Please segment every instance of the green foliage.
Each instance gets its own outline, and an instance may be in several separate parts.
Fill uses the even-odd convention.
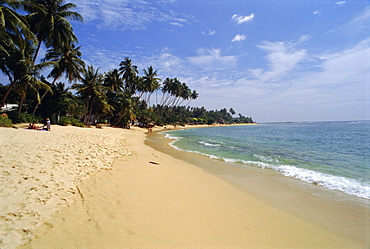
[[[33,114],[24,113],[18,114],[14,112],[10,112],[12,113],[9,113],[9,117],[13,122],[14,123],[43,123],[43,118],[40,117]]]
[[[245,123],[254,123],[252,118],[239,115],[239,117],[234,117],[228,112],[226,108],[219,110],[212,110],[208,111],[203,107],[200,108],[196,107],[176,106],[174,107],[163,106],[158,105],[156,108],[152,108],[150,109],[144,108],[138,111],[138,120],[145,125],[147,123],[152,122],[160,126],[167,124],[179,125],[186,124],[206,124],[211,125],[217,123],[222,124]]]
[[[76,119],[73,117],[62,116],[59,120],[59,124],[63,126],[71,125],[79,127],[83,127],[84,126],[83,123],[82,123],[77,119]]]
[[[13,127],[13,125],[12,120],[6,117],[0,116],[0,127]]]

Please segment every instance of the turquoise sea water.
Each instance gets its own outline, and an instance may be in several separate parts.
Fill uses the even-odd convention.
[[[171,145],[178,149],[201,154],[216,159],[232,163],[236,167],[241,168],[249,166],[274,170],[288,177],[293,177],[306,182],[317,184],[329,189],[341,191],[361,198],[370,199],[370,121],[357,121],[355,122],[315,122],[293,123],[281,123],[241,126],[216,127],[196,129],[180,130],[168,132],[166,136],[174,140]]]

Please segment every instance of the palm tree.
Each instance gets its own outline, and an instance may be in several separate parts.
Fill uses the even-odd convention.
[[[1,106],[3,106],[11,90],[15,90],[19,94],[21,95],[21,100],[19,106],[18,113],[20,113],[23,105],[26,99],[27,92],[32,91],[36,95],[36,99],[40,102],[39,89],[50,90],[50,87],[46,84],[37,79],[39,72],[45,67],[51,64],[47,62],[35,65],[33,61],[31,56],[34,51],[31,45],[26,43],[26,45],[22,50],[15,49],[11,50],[11,54],[7,59],[6,65],[4,65],[3,69],[8,77],[10,82],[10,84],[7,90],[2,99]]]
[[[16,47],[20,47],[26,42],[31,42],[36,43],[36,38],[33,33],[32,33],[26,20],[24,17],[16,12],[15,9],[19,8],[25,5],[26,3],[22,1],[0,0],[0,54],[2,59],[4,54],[4,56],[9,56],[8,50]]]
[[[172,104],[176,101],[177,97],[179,97],[180,94],[181,82],[176,78],[173,79],[167,78],[166,79],[163,83],[162,92],[163,93],[161,102],[161,106],[166,105]],[[166,95],[167,93],[167,97]]]
[[[123,92],[123,81],[119,72],[118,69],[112,69],[114,70],[109,70],[105,75],[104,82],[104,86],[108,87],[109,91],[112,93],[119,94],[117,93]]]
[[[126,91],[122,93],[119,93],[116,99],[115,104],[116,114],[116,118],[113,124],[115,126],[119,126],[124,127],[127,125],[128,121],[133,119],[137,117],[136,116],[134,112],[135,101],[132,97],[131,93],[127,91]]]
[[[108,104],[107,99],[105,94],[108,89],[102,84],[104,80],[103,75],[99,73],[99,69],[94,70],[93,66],[89,66],[85,71],[81,80],[81,83],[77,83],[72,86],[73,89],[77,90],[77,93],[84,102],[85,104],[84,117],[83,124],[91,123],[92,116],[94,113],[97,117],[104,113],[108,113],[112,111],[112,106]]]
[[[176,101],[173,105],[174,106],[178,106],[186,100],[188,100],[191,96],[191,92],[190,88],[185,84],[187,83],[181,83],[178,87],[176,95],[177,96],[177,100]],[[183,100],[180,102],[181,98]]]
[[[72,26],[68,20],[72,20],[83,21],[83,17],[78,13],[71,10],[77,6],[72,3],[63,4],[63,0],[28,0],[34,5],[26,6],[25,10],[31,13],[26,17],[31,26],[32,32],[37,36],[38,44],[34,56],[34,60],[35,62],[42,43],[48,48],[52,47],[56,49],[77,42],[77,38],[73,31]]]
[[[137,78],[138,70],[136,65],[132,65],[132,60],[127,57],[126,56],[125,60],[120,63],[120,66],[119,71],[122,75],[123,81],[124,79],[125,86],[129,91],[131,95],[135,94],[135,93],[137,89]]]
[[[4,0],[0,0],[0,70],[9,78],[10,84],[1,101],[0,108],[1,109],[6,101],[9,94],[14,87],[17,82],[17,80],[13,77],[15,72],[15,63],[22,57],[23,59],[22,53],[30,43],[36,43],[36,38],[30,30],[27,22],[25,18],[21,15],[16,12],[15,9],[19,8],[26,3],[18,1]]]
[[[75,102],[74,97],[70,91],[69,92],[70,88],[66,87],[65,83],[59,82],[51,86],[52,92],[53,90],[53,95],[48,95],[44,98],[43,103],[38,110],[38,113],[42,115],[44,117],[50,117],[54,114],[57,114],[58,116],[65,115],[65,113],[69,110],[71,105]]]
[[[48,77],[54,78],[53,85],[64,73],[67,80],[68,78],[69,83],[76,81],[81,78],[80,72],[81,74],[84,70],[85,64],[81,58],[82,54],[80,51],[81,46],[77,47],[73,44],[66,44],[66,46],[54,49],[49,49],[45,57],[42,61],[51,61],[55,62],[53,70],[49,73]]]
[[[144,74],[144,75],[142,78],[142,91],[145,92],[149,92],[146,102],[149,103],[150,99],[152,93],[157,90],[160,86],[160,81],[161,79],[156,77],[157,75],[157,70],[154,71],[151,65],[150,67],[149,65],[148,70],[144,69],[143,68]],[[148,104],[149,106],[151,105],[149,104]]]
[[[44,59],[42,60],[43,62],[48,61],[52,62],[54,67],[48,76],[54,78],[52,85],[54,85],[57,80],[64,74],[66,79],[71,83],[81,78],[80,73],[84,71],[85,64],[81,58],[82,53],[78,50],[82,47],[80,46],[76,48],[74,44],[68,45],[59,48],[49,49]],[[48,91],[46,91],[41,98],[40,101],[44,98]],[[33,113],[35,113],[38,107],[38,103],[34,109]]]

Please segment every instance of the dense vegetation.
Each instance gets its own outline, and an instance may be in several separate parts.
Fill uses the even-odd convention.
[[[163,80],[157,77],[157,71],[150,66],[142,70],[141,76],[136,65],[127,57],[114,69],[102,73],[92,65],[86,65],[82,59],[81,47],[77,45],[77,38],[69,21],[83,21],[83,17],[79,13],[72,11],[76,6],[71,3],[64,4],[62,0],[31,0],[25,1],[4,0],[0,2],[0,71],[8,78],[8,82],[0,83],[0,109],[7,103],[17,103],[17,110],[8,112],[10,118],[15,122],[41,122],[47,117],[51,117],[53,122],[57,122],[61,124],[86,125],[100,123],[108,123],[114,126],[125,127],[131,121],[137,119],[141,125],[154,124],[160,125],[193,123],[200,124],[246,122],[253,122],[252,118],[247,118],[241,115],[234,117],[235,111],[231,108],[228,112],[226,108],[214,111],[208,111],[203,108],[189,107],[190,102],[198,98],[198,93],[176,78],[167,78]],[[39,52],[42,45],[48,49],[41,59]],[[68,81],[70,87],[59,81],[61,79]],[[40,74],[48,72],[46,78]]]

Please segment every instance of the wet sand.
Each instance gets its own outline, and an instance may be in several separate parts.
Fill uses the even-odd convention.
[[[360,198],[337,191],[329,190],[320,186],[300,181],[293,178],[286,177],[272,170],[257,168],[252,166],[248,167],[234,163],[229,163],[219,160],[209,158],[198,154],[183,151],[179,151],[168,145],[174,140],[166,139],[162,133],[157,133],[150,136],[146,143],[157,150],[197,166],[206,172],[216,176],[249,195],[259,199],[265,203],[302,219],[319,225],[322,227],[335,232],[356,242],[364,248],[370,247],[370,200]]]

